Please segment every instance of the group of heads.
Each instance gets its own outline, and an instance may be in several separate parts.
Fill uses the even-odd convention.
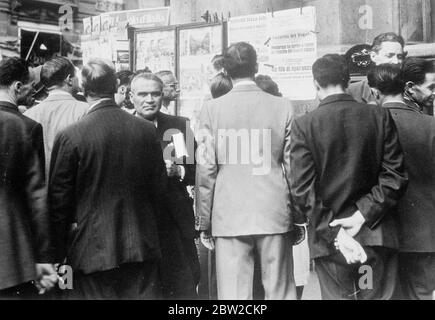
[[[255,75],[258,71],[257,55],[255,49],[249,44],[244,42],[240,42],[230,46],[224,55],[217,55],[212,60],[212,65],[217,73],[210,79],[210,90],[213,98],[217,98],[222,96],[229,92],[233,87],[233,80],[244,79],[254,80],[258,87],[260,87],[263,91],[276,96],[282,96],[279,90],[277,83],[273,81],[271,77],[266,75]]]
[[[130,101],[135,105],[134,101],[137,101],[136,97],[138,90],[137,85],[133,88],[132,84],[134,79],[139,75],[146,74],[152,74],[151,70],[146,68],[142,70],[139,70],[134,73],[128,70],[121,71],[116,74],[118,81],[118,88],[115,94],[115,100],[118,105],[121,106],[127,102]],[[161,104],[167,106],[173,101],[175,101],[179,96],[180,92],[177,79],[172,72],[167,70],[163,70],[158,72],[153,75],[157,76],[163,84],[162,93]]]
[[[46,62],[42,67],[32,69],[24,59],[14,57],[0,61],[0,84],[1,90],[9,95],[9,99],[17,105],[21,105],[29,107],[33,105],[37,91],[37,86],[40,82],[46,89],[51,90],[60,88],[72,94],[79,92],[79,84],[78,73],[76,68],[71,61],[63,57],[56,57]]]
[[[373,42],[371,54],[372,66],[368,76],[369,83],[377,103],[382,104],[386,94],[403,94],[423,108],[429,108],[433,107],[435,88],[435,68],[433,63],[420,58],[407,58],[407,53],[404,49],[405,45],[404,39],[400,36],[393,33],[385,33],[376,37]],[[350,80],[349,69],[343,57],[335,54],[329,54],[317,60],[313,66],[313,75],[316,89],[321,99],[326,88],[335,86],[343,89],[347,88]]]

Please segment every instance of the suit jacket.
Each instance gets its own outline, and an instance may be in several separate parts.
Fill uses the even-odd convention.
[[[403,155],[394,123],[388,111],[379,107],[358,103],[348,94],[330,96],[323,100],[318,109],[296,120],[293,125],[291,136],[291,186],[295,209],[299,212],[307,215],[310,221],[309,230],[310,250],[313,258],[327,256],[336,252],[333,244],[340,227],[330,228],[329,224],[334,220],[351,216],[359,209],[367,221],[356,238],[364,246],[382,246],[392,248],[398,248],[397,230],[394,219],[398,219],[388,210],[395,205],[403,194],[407,183],[407,176],[404,168]]]
[[[43,131],[45,158],[46,169],[47,177],[50,166],[50,159],[53,146],[54,140],[58,132],[79,120],[86,114],[89,108],[89,104],[78,101],[71,95],[66,92],[59,94],[51,94],[41,103],[27,110],[24,115],[36,121],[42,125]]]
[[[66,257],[68,263],[76,270],[89,273],[113,269],[124,263],[141,262],[160,258],[160,252],[157,229],[157,205],[160,195],[165,192],[166,172],[159,143],[156,138],[155,128],[152,123],[135,117],[120,109],[113,100],[100,102],[80,121],[68,127],[59,133],[54,144],[51,162],[49,190],[49,201],[58,261],[62,261]],[[77,230],[68,237],[69,224],[77,222]]]
[[[37,122],[24,115],[19,111],[18,107],[8,102],[0,101],[0,111],[3,111],[17,115],[24,122],[27,133],[34,150],[36,150],[41,168],[45,171],[45,159],[44,150],[43,129],[40,123]]]
[[[294,217],[290,209],[289,176],[289,160],[290,128],[293,118],[293,109],[289,100],[273,96],[264,92],[254,84],[238,85],[226,95],[214,100],[207,101],[201,111],[197,158],[197,196],[196,205],[201,230],[211,230],[214,237],[233,237],[251,235],[283,234],[292,230],[294,222],[304,222],[298,217]],[[238,140],[237,135],[243,137]]]
[[[376,104],[375,99],[368,84],[368,82],[367,78],[364,80],[350,84],[348,90],[349,95],[351,95],[357,102],[362,103],[372,104],[374,105]]]
[[[23,121],[23,117],[1,102],[0,113],[0,241],[0,290],[16,286],[36,279],[35,263],[51,263],[48,217],[46,205],[46,190],[44,184],[44,175],[36,152],[29,137],[30,130],[27,121]]]
[[[170,209],[183,237],[193,239],[195,235],[195,221],[193,209],[193,201],[189,196],[186,187],[195,185],[195,160],[196,143],[192,132],[188,123],[189,119],[181,117],[164,114],[159,112],[157,116],[157,137],[160,142],[162,150],[164,154],[164,158],[168,160],[175,158],[175,152],[170,152],[171,150],[167,148],[171,141],[171,135],[182,132],[189,155],[181,159],[177,159],[176,163],[183,166],[185,171],[184,179],[181,182],[179,177],[168,178],[168,198]],[[165,154],[165,149],[168,154]]]
[[[400,250],[406,252],[435,252],[435,148],[435,120],[432,116],[424,115],[417,109],[412,106],[408,106],[403,103],[388,103],[383,106],[389,110],[395,122],[400,140],[404,153],[405,166],[409,175],[409,185],[404,195],[400,200],[397,206],[399,226],[399,230]]]

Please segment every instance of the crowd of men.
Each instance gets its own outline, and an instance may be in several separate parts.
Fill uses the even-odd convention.
[[[312,67],[314,83],[320,103],[317,109],[298,118],[290,101],[282,97],[275,83],[268,77],[255,77],[258,71],[257,55],[252,45],[242,42],[231,45],[222,58],[223,72],[217,74],[219,82],[202,108],[196,140],[187,118],[167,114],[171,103],[179,94],[177,80],[171,72],[127,71],[116,73],[110,64],[94,58],[82,68],[80,87],[76,68],[67,58],[55,57],[40,68],[40,79],[49,94],[45,99],[22,114],[17,107],[28,104],[34,91],[34,80],[25,61],[18,58],[4,59],[0,66],[0,299],[44,297],[74,299],[196,299],[201,275],[195,238],[215,254],[217,298],[227,300],[252,299],[256,282],[262,285],[264,299],[296,300],[297,292],[293,272],[293,247],[307,237],[324,299],[432,299],[435,289],[435,167],[432,163],[435,149],[435,118],[426,114],[433,108],[435,87],[435,65],[421,58],[407,58],[401,36],[389,33],[374,38],[371,58],[373,65],[364,81],[350,85],[349,71],[343,56],[330,54],[318,59]],[[67,290],[59,290],[57,283],[66,280],[60,276],[66,265],[73,271],[72,284]],[[361,287],[361,266],[371,271],[370,285]],[[194,203],[188,189],[193,186],[198,223],[195,231]],[[258,264],[261,271],[253,277]]]

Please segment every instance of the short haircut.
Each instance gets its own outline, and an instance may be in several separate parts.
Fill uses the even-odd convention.
[[[29,66],[25,60],[17,57],[13,57],[0,61],[0,87],[8,87],[12,85],[16,81],[20,82],[25,83],[29,80],[30,76],[29,70]]]
[[[152,73],[152,70],[149,69],[149,67],[145,67],[144,69],[140,69],[135,72],[134,74],[145,73]]]
[[[116,75],[114,70],[110,64],[99,58],[94,58],[89,61],[82,69],[82,83],[84,94],[85,96],[98,97],[112,97],[117,91],[117,80]]]
[[[405,83],[401,66],[392,64],[380,64],[382,65],[375,66],[371,68],[367,76],[369,87],[378,89],[383,95],[388,95],[388,96],[401,94],[404,93],[405,87]]]
[[[218,98],[226,94],[232,90],[233,86],[231,79],[226,75],[222,73],[218,73],[215,77],[213,77],[210,84],[210,88],[211,94],[214,99]]]
[[[373,41],[372,47],[371,50],[377,53],[381,50],[382,43],[387,42],[395,42],[399,43],[402,47],[403,49],[405,46],[405,42],[402,36],[396,34],[392,32],[388,32],[390,33],[383,33],[377,36]]]
[[[229,76],[234,79],[239,78],[243,78],[254,77],[257,71],[257,54],[253,46],[245,42],[240,42],[230,46],[227,50],[224,56],[224,67]]]
[[[76,71],[74,66],[72,62],[68,59],[64,57],[56,57],[44,63],[41,70],[41,82],[45,87],[49,88],[56,85],[62,85],[63,81],[69,76],[74,77]]]
[[[135,74],[131,81],[131,87],[136,80],[141,79],[149,80],[154,81],[158,83],[161,91],[163,92],[164,84],[162,80],[157,76],[154,74],[146,72],[142,72],[144,73]]]
[[[405,83],[410,81],[418,85],[424,83],[426,78],[426,74],[431,73],[435,73],[435,67],[434,62],[430,61],[420,58],[410,57],[405,60],[403,66],[403,76]]]
[[[119,86],[126,85],[124,86],[129,86],[132,78],[134,75],[134,73],[129,70],[122,70],[116,73],[117,80],[118,79],[120,81]]]
[[[213,66],[213,68],[217,71],[219,71],[223,69],[224,67],[224,56],[220,54],[219,55],[215,55],[212,59],[211,62]]]
[[[343,56],[336,54],[328,54],[323,57],[318,59],[313,65],[312,70],[314,78],[322,88],[339,85],[346,89],[350,80],[350,76],[348,66]]]
[[[275,96],[282,97],[282,95],[279,90],[278,84],[274,81],[273,81],[271,77],[267,75],[257,75],[255,79],[256,85],[260,88],[265,92]]]

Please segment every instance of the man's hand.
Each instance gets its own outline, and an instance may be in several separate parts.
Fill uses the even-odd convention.
[[[340,226],[352,237],[354,237],[360,232],[361,228],[365,222],[365,218],[363,216],[360,211],[356,211],[351,217],[347,218],[334,220],[330,225],[332,227]]]
[[[341,228],[338,234],[336,239],[335,244],[336,249],[342,253],[348,264],[365,263],[367,260],[367,256],[362,246],[355,240],[342,228]]]
[[[204,246],[209,250],[213,251],[215,248],[215,243],[213,238],[208,231],[201,231],[200,236],[201,241]]]
[[[35,285],[39,291],[39,294],[43,294],[47,291],[51,290],[55,285],[58,281],[58,276],[54,266],[51,264],[36,264],[36,268],[37,278],[35,282]]]
[[[181,177],[181,166],[177,165],[173,162],[169,160],[165,160],[166,168],[168,177]]]

